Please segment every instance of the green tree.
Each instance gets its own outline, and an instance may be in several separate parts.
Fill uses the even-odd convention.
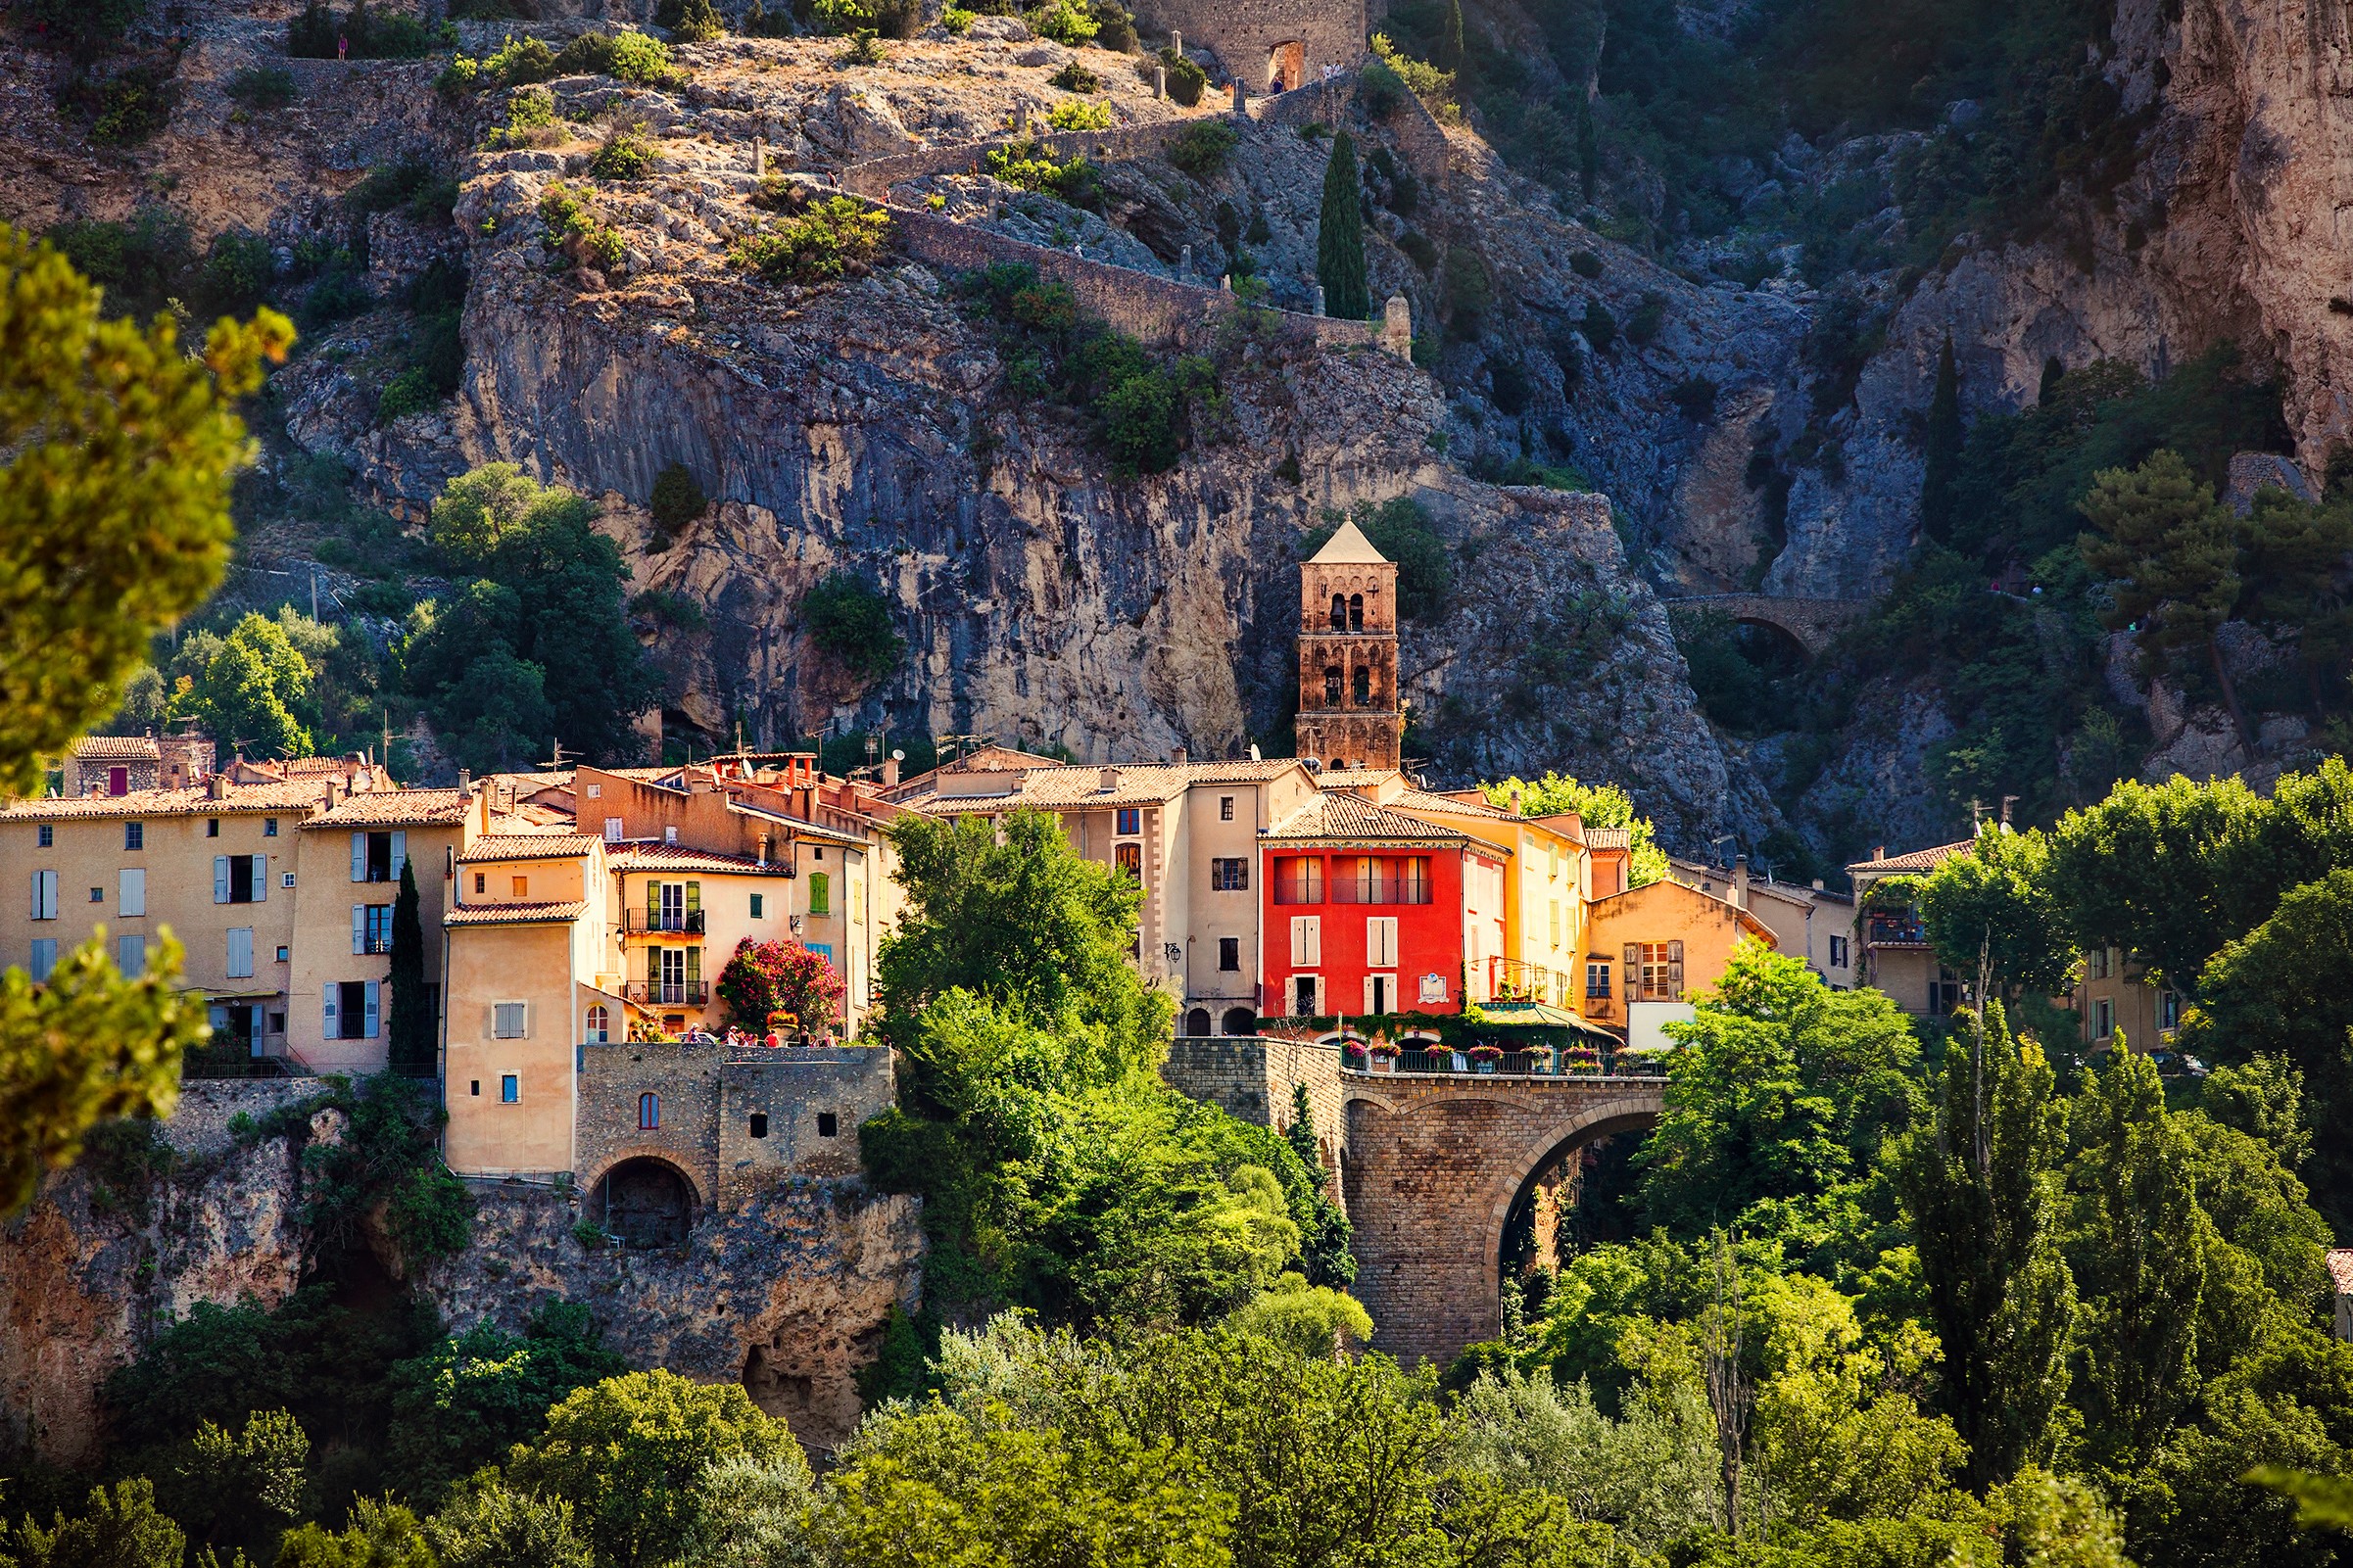
[[[1928,1123],[1908,1136],[1895,1159],[1897,1184],[1912,1221],[1931,1318],[1943,1348],[1945,1398],[1969,1451],[1968,1474],[1980,1489],[2003,1481],[2051,1451],[2051,1422],[2069,1384],[2065,1358],[2076,1291],[2059,1248],[2059,1163],[2064,1151],[2064,1106],[2053,1098],[2051,1071],[2037,1044],[2012,1041],[1999,1004],[1988,1001],[1981,1017],[1967,1017],[1946,1049],[1939,1098]]]
[[[2116,1470],[2133,1471],[2151,1458],[2199,1392],[2196,1334],[2213,1227],[2196,1202],[2194,1153],[2184,1121],[2169,1113],[2155,1068],[2145,1056],[2134,1056],[2119,1035],[2105,1069],[2093,1075],[2074,1107],[2069,1130],[2081,1151],[2068,1169],[2076,1212],[2067,1243],[2071,1268],[2086,1301],[2080,1341],[2084,1371],[2076,1392],[2092,1452]]]
[[[1914,1109],[1908,1074],[1918,1056],[1908,1022],[1885,996],[1870,990],[1833,991],[1799,959],[1745,940],[1736,947],[1715,993],[1699,1001],[1692,1022],[1668,1025],[1679,1046],[1669,1059],[1664,1114],[1639,1156],[1646,1209],[1653,1219],[1687,1237],[1735,1222],[1761,1201],[1818,1195],[1870,1167],[1887,1136],[1909,1125]]]
[[[806,593],[800,609],[812,641],[862,683],[872,684],[888,678],[896,669],[904,653],[904,642],[892,626],[888,602],[878,588],[850,574],[836,571]]]
[[[488,565],[507,538],[521,529],[534,509],[544,503],[548,493],[516,464],[492,461],[451,480],[431,506],[428,537],[461,568],[480,570]]]
[[[576,1529],[574,1508],[568,1501],[515,1490],[488,1473],[472,1482],[424,1523],[424,1534],[440,1568],[594,1568],[593,1552]]]
[[[710,0],[684,0],[678,24],[671,29],[674,40],[681,43],[695,43],[710,41],[725,36],[726,30]]]
[[[417,1076],[431,1075],[436,1066],[436,1028],[427,982],[419,896],[412,864],[405,859],[393,913],[389,976],[391,995],[386,1024],[388,1061],[391,1069]]]
[[[2339,688],[2347,656],[2353,653],[2353,602],[2338,586],[2338,566],[2353,549],[2353,503],[2340,497],[2323,504],[2308,503],[2275,487],[2257,491],[2243,527],[2241,614],[2280,642],[2292,642],[2315,720],[2325,719],[2332,704],[2325,690]]]
[[[515,1449],[506,1469],[515,1486],[568,1501],[601,1561],[623,1568],[643,1568],[672,1560],[689,1544],[696,1520],[695,1486],[709,1464],[740,1455],[768,1460],[798,1452],[788,1426],[758,1410],[739,1384],[701,1385],[664,1370],[628,1373],[577,1391],[548,1411],[546,1430],[533,1444]]]
[[[164,1481],[162,1500],[167,1511],[201,1543],[216,1548],[249,1547],[262,1554],[274,1545],[278,1530],[302,1513],[310,1441],[296,1417],[286,1410],[254,1410],[235,1434],[207,1419],[176,1457]]]
[[[313,736],[295,715],[298,708],[308,705],[312,684],[312,669],[278,623],[250,612],[237,623],[196,684],[191,700],[212,736],[266,759],[310,754]]]
[[[765,1460],[737,1456],[706,1467],[697,1485],[697,1520],[694,1544],[685,1560],[693,1568],[832,1568],[808,1518],[817,1492],[806,1460],[795,1454]]]
[[[1368,289],[1363,230],[1361,180],[1350,134],[1343,129],[1335,133],[1323,183],[1319,225],[1317,276],[1325,293],[1325,311],[1337,319],[1368,320],[1372,308]]]
[[[0,1551],[13,1568],[182,1568],[186,1550],[186,1535],[175,1523],[156,1510],[152,1484],[141,1477],[91,1490],[84,1513],[70,1519],[58,1514],[51,1528],[43,1531],[29,1516],[12,1533],[0,1525]]]
[[[2079,547],[2088,566],[2113,581],[2112,601],[2103,619],[2111,628],[2135,627],[2140,647],[2163,664],[2185,650],[2202,650],[2246,755],[2254,756],[2257,742],[2216,636],[2232,615],[2241,593],[2235,520],[2175,451],[2160,450],[2136,469],[2109,469],[2098,474],[2080,507],[2093,528],[2080,537]]]
[[[1953,341],[1947,332],[1943,342],[1923,440],[1923,472],[1920,504],[1923,533],[1940,545],[1950,542],[1964,440]]]
[[[1443,71],[1458,71],[1464,64],[1465,44],[1465,22],[1460,0],[1450,0],[1440,34],[1434,64]]]
[[[31,1200],[43,1170],[63,1168],[78,1157],[85,1132],[99,1121],[138,1116],[168,1117],[176,1103],[181,1056],[210,1034],[201,994],[177,990],[183,949],[166,930],[141,978],[124,979],[107,957],[102,932],[62,959],[43,984],[35,985],[23,968],[0,971],[0,1215],[18,1212]]]
[[[313,1522],[286,1532],[278,1547],[274,1568],[436,1568],[434,1554],[412,1510],[397,1503],[360,1498],[354,1503],[346,1529],[336,1534]]]
[[[383,1446],[387,1478],[421,1505],[436,1502],[449,1487],[537,1435],[551,1407],[579,1390],[627,1370],[621,1356],[603,1346],[587,1307],[551,1299],[534,1310],[519,1338],[486,1323],[439,1340],[423,1354],[393,1364],[387,1378],[391,1420]]]
[[[284,317],[266,309],[244,325],[224,319],[211,329],[202,357],[187,357],[168,317],[145,328],[100,317],[100,295],[56,253],[0,224],[0,451],[10,455],[0,474],[0,790],[24,796],[39,790],[45,762],[119,706],[123,681],[143,663],[150,637],[200,603],[221,578],[232,534],[228,508],[229,477],[250,458],[251,445],[230,404],[259,385],[263,360],[282,360],[293,334]]]
[[[1928,877],[1888,887],[1890,896],[1912,898],[1921,914],[1940,963],[1964,975],[1976,975],[1982,963],[1991,970],[2003,997],[2055,995],[2066,988],[2078,953],[2067,932],[2066,913],[2050,886],[2048,839],[2037,829],[2015,833],[2004,825],[1984,824],[1969,853],[1950,856]]]
[[[1302,1274],[1291,1273],[1280,1276],[1273,1287],[1236,1309],[1224,1320],[1229,1330],[1268,1341],[1305,1358],[1325,1357],[1363,1346],[1370,1340],[1374,1326],[1363,1306],[1341,1291],[1310,1285]]]
[[[1490,805],[1510,809],[1513,795],[1519,796],[1521,813],[1532,817],[1576,814],[1584,828],[1622,829],[1628,832],[1631,851],[1628,886],[1642,887],[1664,879],[1668,869],[1667,855],[1656,843],[1655,827],[1649,819],[1637,815],[1630,794],[1616,784],[1587,785],[1570,776],[1549,771],[1541,779],[1528,783],[1515,778],[1479,785]]]

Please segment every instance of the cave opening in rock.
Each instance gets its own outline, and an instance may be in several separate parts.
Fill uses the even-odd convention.
[[[680,1170],[659,1159],[641,1157],[622,1161],[603,1176],[590,1196],[588,1212],[607,1234],[619,1237],[625,1246],[643,1248],[674,1246],[683,1243],[693,1222],[695,1202],[692,1186]]]

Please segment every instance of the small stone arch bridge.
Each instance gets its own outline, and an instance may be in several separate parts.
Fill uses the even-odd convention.
[[[1444,1365],[1466,1346],[1499,1335],[1503,1246],[1506,1221],[1539,1177],[1585,1144],[1655,1125],[1663,1110],[1664,1077],[1369,1072],[1345,1069],[1337,1045],[1249,1037],[1178,1038],[1163,1072],[1172,1085],[1257,1124],[1279,1128],[1291,1122],[1296,1087],[1305,1086],[1325,1161],[1352,1222],[1358,1270],[1354,1292],[1375,1321],[1375,1346],[1409,1363],[1425,1358]]]
[[[1753,594],[1674,595],[1660,600],[1668,606],[1693,606],[1725,614],[1738,624],[1766,626],[1775,629],[1799,644],[1809,659],[1820,656],[1840,633],[1863,618],[1875,602],[1868,599],[1791,597]]]

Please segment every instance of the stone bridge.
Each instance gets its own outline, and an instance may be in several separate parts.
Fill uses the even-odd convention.
[[[1353,1224],[1358,1271],[1354,1292],[1375,1320],[1375,1345],[1408,1363],[1424,1357],[1444,1365],[1465,1346],[1498,1335],[1505,1223],[1538,1177],[1588,1142],[1654,1125],[1662,1112],[1663,1077],[1367,1072],[1343,1069],[1337,1046],[1259,1038],[1177,1039],[1163,1073],[1173,1085],[1254,1123],[1280,1128],[1291,1122],[1295,1086],[1305,1086],[1325,1160]]]
[[[1866,616],[1874,601],[1866,599],[1790,597],[1752,594],[1676,595],[1661,599],[1668,606],[1693,606],[1725,614],[1738,624],[1771,626],[1799,643],[1809,659],[1820,655],[1840,633]]]

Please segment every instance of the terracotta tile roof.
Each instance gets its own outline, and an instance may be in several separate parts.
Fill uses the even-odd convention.
[[[608,846],[608,864],[616,871],[672,871],[781,877],[786,874],[783,863],[774,860],[764,865],[755,857],[710,851],[654,840],[630,840]]]
[[[1317,776],[1320,786],[1330,788],[1354,789],[1376,785],[1397,778],[1402,770],[1390,769],[1341,769],[1321,771]]]
[[[1535,820],[1521,818],[1509,810],[1495,807],[1481,800],[1475,803],[1450,795],[1437,794],[1415,788],[1410,788],[1386,803],[1393,806],[1448,812],[1463,815],[1507,821]]]
[[[160,760],[160,747],[153,736],[92,736],[83,737],[74,744],[72,754],[77,760],[110,758],[139,760]]]
[[[1195,785],[1264,782],[1302,765],[1293,758],[1176,764],[1114,765],[1109,770],[1117,777],[1112,788],[1103,787],[1104,767],[1091,765],[990,771],[989,784],[999,792],[968,795],[936,793],[936,774],[932,788],[899,798],[897,803],[914,810],[941,814],[1032,808],[1062,809],[1167,803]]]
[[[0,820],[42,821],[81,818],[188,817],[256,812],[297,812],[323,801],[324,780],[264,784],[228,784],[221,798],[214,799],[206,787],[137,790],[120,796],[88,795],[77,797],[21,799],[0,804]]]
[[[2353,1295],[2353,1249],[2332,1249],[2327,1253],[2327,1262],[2336,1293],[2340,1295]]]
[[[588,907],[585,901],[557,902],[518,902],[457,906],[446,912],[445,927],[464,927],[562,923],[568,923],[582,916]]]
[[[1462,844],[1468,841],[1465,834],[1440,828],[1344,792],[1324,792],[1261,835],[1264,841],[1344,840],[1349,841],[1377,840],[1438,844]]]
[[[871,841],[866,835],[822,825],[741,801],[731,800],[728,807],[734,813],[784,827],[797,837],[855,847],[864,847]]]
[[[1588,850],[1631,850],[1631,832],[1622,828],[1601,828],[1587,827],[1584,831],[1584,840]]]
[[[1969,853],[1973,848],[1974,840],[1962,840],[1951,843],[1850,864],[1845,868],[1850,875],[1857,872],[1887,874],[1932,870],[1957,855]]]
[[[589,835],[573,832],[486,834],[475,839],[457,858],[458,865],[515,861],[576,858],[587,854],[600,841]]]
[[[418,788],[369,791],[354,795],[331,810],[312,818],[304,826],[334,828],[426,826],[458,823],[463,817],[468,797],[456,789]]]
[[[284,778],[291,780],[304,778],[337,776],[355,771],[366,765],[348,758],[308,756],[286,759],[276,763],[264,765]]]

